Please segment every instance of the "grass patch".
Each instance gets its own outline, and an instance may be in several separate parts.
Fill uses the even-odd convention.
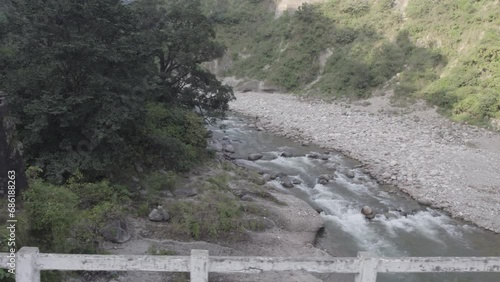
[[[196,240],[210,240],[215,241],[221,239],[235,239],[242,233],[241,219],[242,213],[239,202],[231,193],[225,191],[215,190],[209,190],[202,195],[198,201],[180,200],[173,203],[167,207],[169,213],[172,217],[170,221],[171,225],[169,229],[173,236],[183,239],[190,238]]]

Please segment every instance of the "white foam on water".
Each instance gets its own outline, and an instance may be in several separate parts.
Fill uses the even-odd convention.
[[[315,164],[310,161],[307,157],[293,157],[291,158],[279,157],[273,160],[267,161],[266,161],[286,168],[300,173],[307,174],[309,173],[310,169],[316,166]]]
[[[359,246],[363,249],[376,252],[391,250],[392,252],[396,250],[393,245],[383,237],[379,235],[377,231],[374,227],[373,222],[369,222],[363,215],[359,213],[359,209],[348,208],[344,207],[333,212],[333,214],[322,214],[323,218],[332,222],[341,228],[345,232],[351,235],[356,241]],[[341,204],[341,201],[337,201],[337,204]],[[324,204],[320,199],[319,203]],[[331,212],[332,212],[332,209],[327,209]]]
[[[373,192],[364,184],[360,184],[352,183],[349,179],[348,177],[341,173],[335,173],[338,177],[334,180],[337,184],[341,185],[351,191],[359,195],[367,195],[365,194],[373,195]]]

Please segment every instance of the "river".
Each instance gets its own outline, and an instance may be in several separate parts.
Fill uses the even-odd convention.
[[[248,126],[253,122],[250,118],[232,114],[223,121],[211,127],[215,138],[222,140],[225,136],[231,140],[236,152],[234,156],[239,164],[246,167],[270,173],[283,173],[302,182],[287,191],[304,200],[320,212],[325,221],[325,230],[318,235],[316,247],[324,249],[333,256],[356,256],[359,251],[370,251],[382,256],[500,256],[500,235],[479,228],[474,225],[449,217],[445,212],[421,206],[398,189],[392,186],[380,185],[362,170],[360,163],[332,150],[328,151],[312,145],[306,147],[283,137],[257,130]],[[446,273],[444,274],[381,274],[377,281],[384,282],[408,281],[415,282],[461,282],[469,281],[496,282],[500,281],[500,273]],[[370,206],[378,215],[372,220],[368,220],[359,212],[363,206]],[[323,185],[317,183],[318,177],[325,174],[331,174],[334,179]],[[246,160],[250,153],[262,153],[265,157],[255,162]],[[317,152],[327,156],[327,160],[308,158],[310,152]],[[281,157],[282,152],[292,153],[295,157]],[[354,174],[353,178],[346,176],[347,170]],[[339,280],[354,281],[340,275]],[[281,188],[278,180],[270,182]],[[335,172],[328,168],[333,165],[337,166]],[[338,281],[332,277],[327,281]]]

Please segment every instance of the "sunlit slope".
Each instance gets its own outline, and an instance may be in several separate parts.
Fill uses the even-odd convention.
[[[228,45],[225,74],[266,80],[288,91],[329,96],[348,96],[352,98],[361,98],[370,96],[374,90],[388,85],[395,90],[396,98],[422,98],[438,106],[454,119],[489,125],[500,116],[500,5],[498,0],[444,0],[440,1],[426,0],[386,0],[370,1],[330,0],[303,6],[293,13],[284,13],[277,19],[275,8],[281,4],[268,0],[234,1],[212,0],[205,3],[207,12],[218,24],[219,39]]]

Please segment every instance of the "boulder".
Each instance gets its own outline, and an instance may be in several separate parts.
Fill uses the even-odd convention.
[[[109,241],[115,243],[121,244],[127,242],[131,237],[128,226],[126,222],[121,220],[114,220],[103,228],[101,231],[101,234],[106,241]]]
[[[227,145],[225,145],[223,149],[226,152],[231,153],[235,153],[235,150],[233,146],[229,144]]]
[[[289,152],[283,152],[279,155],[282,157],[289,158],[294,157],[294,154],[293,154]]]
[[[373,209],[372,211],[371,207],[367,206],[365,206],[361,209],[361,213],[366,216],[372,214],[373,214]]]
[[[248,160],[253,161],[255,161],[260,159],[264,156],[263,155],[259,153],[254,153],[256,154],[249,154],[248,159]]]
[[[282,177],[281,180],[281,185],[286,188],[293,188],[294,186],[294,185],[290,178],[286,177]]]
[[[302,183],[303,182],[299,179],[294,178],[291,180],[293,184],[297,185]]]
[[[274,180],[278,178],[278,173],[273,173],[269,175],[269,178],[272,180]]]
[[[167,211],[165,210],[160,206],[158,206],[158,208],[152,210],[148,217],[150,221],[157,222],[167,221],[171,218],[170,217]]]
[[[431,206],[433,203],[432,199],[426,198],[420,198],[419,200],[418,198],[418,203],[424,206]]]
[[[323,185],[324,185],[328,184],[328,180],[324,179],[318,179],[317,183]]]

